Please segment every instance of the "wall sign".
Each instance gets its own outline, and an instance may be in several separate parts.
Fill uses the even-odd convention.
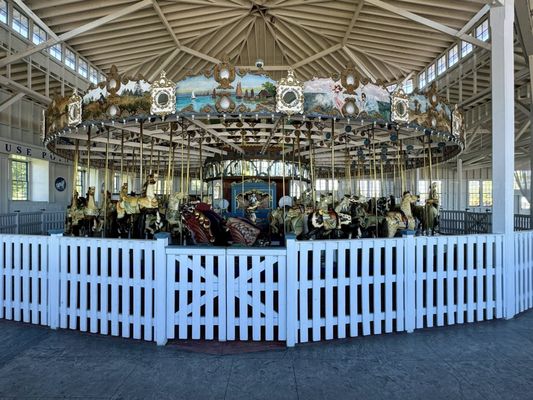
[[[66,180],[62,177],[57,177],[55,180],[55,187],[57,191],[62,192],[66,189]]]
[[[0,139],[0,153],[4,153],[17,155],[35,158],[64,164],[68,164],[69,161],[58,156],[54,154],[47,149],[43,147],[38,147],[30,146],[5,140],[6,139]]]

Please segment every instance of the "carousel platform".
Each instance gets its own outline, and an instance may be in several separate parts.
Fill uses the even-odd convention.
[[[52,331],[47,328],[0,320],[0,398],[15,399],[42,398],[117,399],[227,399],[284,398],[295,399],[356,398],[374,399],[411,398],[466,398],[473,399],[530,398],[533,377],[533,310],[510,320],[498,320],[467,325],[420,330],[413,333],[363,337],[325,343],[307,344],[290,349],[270,343],[249,344],[243,341],[223,349],[220,345],[211,348],[198,341],[193,345],[178,341],[161,348],[152,343],[64,331]]]

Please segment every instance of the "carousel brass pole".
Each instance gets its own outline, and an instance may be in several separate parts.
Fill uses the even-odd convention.
[[[189,198],[190,182],[190,143],[191,139],[190,134],[187,134],[187,156],[186,175],[186,196],[187,200]]]
[[[72,194],[72,198],[74,198],[74,195],[76,191],[77,183],[78,170],[79,156],[79,139],[76,139],[75,146],[74,160],[73,169],[73,178],[72,183],[73,181]]]
[[[171,169],[173,154],[172,156],[173,150],[173,135],[172,124],[170,124],[170,131],[169,136],[170,134],[169,140],[168,167],[165,191],[165,194],[171,195],[170,183],[171,179]]]
[[[159,150],[156,152],[158,153],[157,162],[157,175],[159,178],[160,170],[161,155],[161,151]]]
[[[428,145],[428,150],[429,168],[429,184],[430,186],[433,179],[432,162],[432,157],[431,140],[430,136],[428,136],[427,147]]]
[[[203,201],[203,166],[202,149],[203,135],[203,131],[200,135],[199,151],[200,163],[199,173],[200,187],[200,201]]]
[[[185,132],[185,122],[183,118],[182,121],[182,125],[181,123],[182,130],[182,134],[180,146],[181,148],[181,159],[180,180],[180,192],[182,195],[185,193],[184,182],[184,167],[185,157],[184,152]]]
[[[245,196],[244,189],[244,185],[245,177],[244,179],[245,171],[245,166],[244,151],[241,155],[241,192],[243,204],[244,205]],[[245,147],[244,146],[244,134],[241,130],[241,146]],[[243,212],[245,216],[245,210],[243,207]]]
[[[137,172],[135,166],[135,147],[133,147],[132,150],[132,158],[131,169],[133,177],[133,179],[132,190],[138,189],[137,188],[135,184],[136,182]]]
[[[313,141],[311,135],[312,130],[311,123],[312,122],[309,122],[308,129],[309,150],[310,158],[310,167],[312,195],[313,205],[312,203],[313,209],[315,209],[316,203],[316,194],[315,185],[316,185],[315,178],[316,174],[315,176],[314,153],[314,148]]]
[[[400,175],[401,185],[401,190],[400,197],[403,197],[403,192],[404,194],[406,189],[405,184],[405,173],[404,166],[405,156],[403,153],[403,143],[404,142],[400,141],[399,153],[399,164],[400,172],[399,170]]]
[[[285,120],[286,119],[282,118],[282,197],[285,203],[286,190],[285,185],[286,185],[285,176],[286,172],[285,157]],[[286,209],[285,204],[284,202],[283,211],[283,221],[285,221],[286,217]],[[285,225],[283,231],[285,235]]]
[[[121,153],[120,172],[120,176],[121,174],[120,181],[120,185],[121,187],[123,185],[124,175],[124,131],[122,131],[121,138]],[[119,191],[120,189],[120,187],[119,186]]]
[[[153,174],[154,172],[154,137],[151,137],[151,141],[150,158],[150,174]]]
[[[378,210],[377,195],[377,191],[375,187],[377,182],[376,158],[375,149],[375,133],[373,129],[372,130],[372,140],[373,162],[373,182],[374,202],[375,206],[376,226],[376,237],[380,236],[379,235],[378,230],[378,223],[377,225],[378,217]]]
[[[140,146],[140,159],[139,157],[140,165],[140,183],[142,188],[144,189],[144,184],[145,180],[143,174],[143,165],[144,161],[143,156],[143,139],[144,141],[143,134],[143,122],[141,119],[140,124],[140,140],[139,138]]]
[[[335,187],[335,144],[334,140],[335,130],[334,119],[332,119],[331,122],[331,183],[332,187],[333,207],[335,203],[335,196],[336,192]]]
[[[300,132],[298,129],[296,136],[296,141],[298,156],[298,164],[299,184],[299,194],[300,200],[301,202],[303,198],[302,193],[303,195],[302,190],[303,186],[302,185],[302,175],[303,175],[301,159],[300,135]]]
[[[102,235],[104,238],[107,231],[107,197],[108,183],[109,175],[108,177],[109,170],[108,172],[109,162],[109,147],[110,131],[107,127],[107,139],[105,148],[106,150],[105,168],[104,181],[104,196],[103,200],[104,218],[104,227],[102,231]]]
[[[88,191],[88,189],[90,185],[90,164],[91,144],[91,129],[89,126],[87,134],[87,163],[86,180],[86,188]]]

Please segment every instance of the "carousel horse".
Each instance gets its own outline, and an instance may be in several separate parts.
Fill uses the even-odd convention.
[[[403,195],[400,206],[400,211],[391,211],[386,214],[384,228],[384,235],[390,238],[394,237],[399,229],[415,230],[416,222],[411,209],[412,205],[417,201],[418,197],[407,191]]]
[[[167,205],[165,214],[168,225],[169,230],[173,238],[177,238],[181,243],[183,235],[183,230],[182,207],[186,196],[182,193],[174,193],[169,197]]]
[[[80,198],[77,191],[74,191],[72,197],[71,204],[67,208],[66,218],[65,225],[65,233],[70,235],[79,236],[80,234],[80,227],[83,223],[85,217],[84,212],[85,204],[86,202],[84,198]]]
[[[269,215],[270,226],[272,235],[283,235],[286,233],[294,233],[298,237],[305,233],[306,229],[305,220],[305,210],[303,206],[299,205],[296,205],[287,209],[279,208],[274,209]]]
[[[361,238],[363,235],[363,231],[366,227],[366,221],[367,215],[364,204],[357,196],[353,196],[345,195],[343,199],[336,208],[335,210],[341,219],[341,228],[347,237],[348,238]]]
[[[418,205],[413,205],[412,210],[414,215],[420,222],[422,234],[429,235],[434,235],[439,224],[439,197],[437,191],[437,186],[435,182],[433,182],[430,189],[429,195],[424,206]]]
[[[88,190],[86,200],[86,204],[83,210],[84,216],[82,227],[83,232],[82,233],[83,236],[92,236],[93,234],[101,232],[103,228],[103,221],[101,217],[101,211],[97,206],[94,198],[95,196],[95,186],[90,186]]]
[[[181,208],[183,221],[184,225],[191,236],[192,239],[195,244],[227,245],[228,239],[228,233],[223,218],[214,212],[208,204],[202,203],[198,203],[196,204],[186,204]]]
[[[250,221],[246,219],[237,217],[231,217],[227,219],[226,224],[231,236],[234,243],[243,245],[247,246],[251,246],[255,244],[258,240],[262,230]]]
[[[322,197],[317,210],[312,212],[308,217],[308,232],[304,237],[311,239],[323,239],[334,238],[336,239],[340,238],[344,235],[340,227],[340,219],[333,207],[333,196],[331,193]]]

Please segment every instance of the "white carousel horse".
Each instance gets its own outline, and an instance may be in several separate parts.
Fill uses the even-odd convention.
[[[394,237],[399,229],[403,229],[414,230],[416,225],[415,219],[412,213],[412,205],[418,200],[417,196],[412,194],[409,192],[405,192],[402,198],[400,208],[400,212],[396,211],[388,212],[385,218],[386,236],[390,238]]]

